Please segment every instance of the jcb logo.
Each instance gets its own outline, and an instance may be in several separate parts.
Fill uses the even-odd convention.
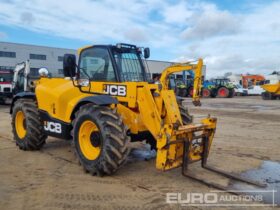
[[[126,86],[122,85],[104,85],[103,88],[104,88],[104,92],[110,95],[115,96],[126,96],[127,92],[126,90]]]
[[[62,133],[62,131],[61,124],[59,123],[52,122],[48,121],[44,121],[44,130],[55,133],[60,133],[58,134]]]

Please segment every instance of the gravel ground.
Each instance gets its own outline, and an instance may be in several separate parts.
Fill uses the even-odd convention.
[[[155,169],[155,158],[145,161],[141,158],[131,156],[129,162],[113,176],[100,178],[84,173],[77,161],[70,146],[70,142],[52,138],[48,139],[46,144],[42,150],[27,152],[19,150],[13,140],[11,131],[9,110],[9,106],[0,106],[0,209],[111,209],[185,209],[180,204],[166,204],[166,193],[180,193],[209,192],[213,190],[202,184],[183,177],[179,168],[168,172],[160,172]],[[280,101],[264,101],[259,97],[236,97],[229,99],[202,99],[202,107],[193,107],[188,98],[185,103],[190,109],[197,121],[203,116],[210,114],[218,118],[217,130],[210,154],[209,161],[214,166],[237,173],[258,168],[265,160],[280,162],[280,155],[279,151],[280,145]],[[229,184],[228,180],[212,173],[203,171],[197,163],[190,166],[190,170],[201,177],[225,185]],[[197,206],[192,209],[205,209],[210,207]],[[235,207],[219,207],[223,209],[232,209]]]

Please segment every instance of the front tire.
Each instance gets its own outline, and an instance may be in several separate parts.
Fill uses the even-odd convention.
[[[115,111],[108,107],[98,106],[92,104],[88,104],[81,107],[79,111],[76,114],[73,123],[73,133],[75,150],[79,160],[85,171],[90,173],[93,175],[97,175],[101,176],[106,174],[109,175],[117,171],[125,162],[129,153],[128,145],[130,140],[126,133],[126,129],[120,117]]]
[[[43,132],[43,124],[40,117],[37,107],[36,101],[29,99],[18,99],[15,103],[12,114],[12,128],[14,139],[18,147],[23,150],[39,150],[45,143],[47,137]]]
[[[211,96],[211,91],[209,89],[205,88],[204,88],[202,92],[203,98],[210,98]]]

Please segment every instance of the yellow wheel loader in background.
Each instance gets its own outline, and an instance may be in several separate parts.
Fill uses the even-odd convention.
[[[150,53],[149,48],[139,48],[134,45],[123,44],[115,45],[96,45],[83,48],[78,51],[79,59],[77,65],[75,55],[65,54],[63,64],[64,78],[48,78],[46,71],[36,83],[35,92],[20,92],[14,98],[11,106],[12,124],[14,139],[21,150],[38,150],[45,144],[45,140],[49,136],[65,139],[73,139],[75,151],[80,162],[84,169],[92,174],[103,175],[109,175],[117,171],[125,162],[129,153],[129,141],[145,140],[157,148],[156,168],[163,171],[182,166],[183,175],[220,189],[226,189],[214,183],[201,180],[187,172],[187,167],[189,163],[201,161],[203,168],[211,170],[228,177],[260,186],[262,185],[208,166],[206,163],[215,132],[217,119],[209,117],[202,120],[200,124],[193,124],[189,115],[177,102],[174,91],[168,89],[168,76],[173,73],[185,70],[191,70],[195,72],[193,101],[194,105],[200,105],[201,85],[201,70],[204,62],[200,59],[196,64],[187,63],[173,65],[164,70],[158,83],[149,82],[143,57],[148,58]]]

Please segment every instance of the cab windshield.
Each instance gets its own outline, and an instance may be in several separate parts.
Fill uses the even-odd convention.
[[[146,81],[145,77],[146,78],[143,64],[142,62],[141,53],[136,50],[138,49],[112,47],[111,49],[112,55],[114,60],[112,61],[110,54],[107,48],[101,47],[92,47],[94,48],[89,48],[82,51],[80,56],[79,67],[81,69],[80,74],[80,78],[89,78],[93,81],[110,81],[114,82],[117,81],[117,74],[119,74],[120,81],[124,82],[131,81],[141,82],[142,81]],[[117,70],[115,72],[114,62],[116,64]]]
[[[125,49],[121,48],[121,49],[117,48],[113,49],[113,55],[118,69],[120,74],[121,81],[132,81],[130,82],[136,81],[138,82],[145,81],[145,74],[144,67],[142,63],[142,59],[139,53],[134,49]]]
[[[2,72],[0,70],[0,82],[12,82],[13,78],[13,73],[11,72],[6,72],[8,71]]]

